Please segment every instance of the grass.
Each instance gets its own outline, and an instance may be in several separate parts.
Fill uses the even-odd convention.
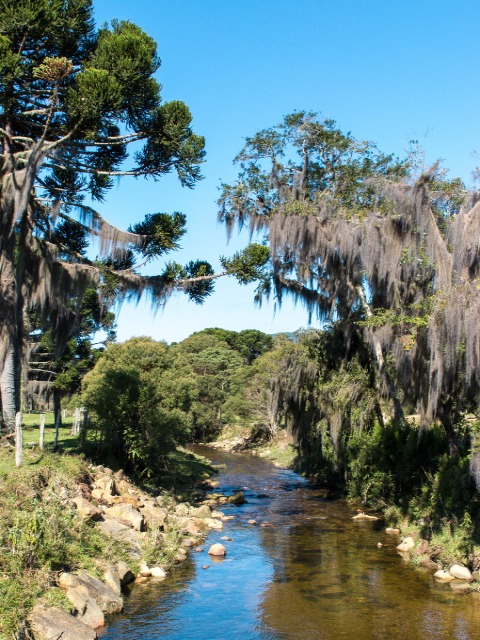
[[[13,450],[4,447],[0,452],[0,481],[2,488],[0,496],[0,638],[9,638],[19,629],[32,606],[42,598],[65,603],[60,592],[54,588],[56,572],[78,568],[94,569],[96,557],[111,561],[124,557],[121,549],[77,515],[76,511],[69,501],[78,491],[78,484],[89,480],[88,463],[79,456],[43,452],[36,448],[26,449],[25,464],[19,468],[15,467]]]

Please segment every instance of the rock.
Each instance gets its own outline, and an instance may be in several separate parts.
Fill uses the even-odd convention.
[[[84,590],[80,589],[76,587],[70,587],[66,589],[65,594],[67,598],[72,604],[79,617],[81,617],[85,611],[87,603],[87,597]]]
[[[63,640],[93,640],[97,639],[97,635],[93,629],[80,620],[59,609],[53,608],[37,608],[29,615],[29,622],[35,638],[35,640],[50,640],[60,638]]]
[[[139,511],[142,515],[145,522],[149,530],[153,531],[162,528],[166,519],[168,514],[168,509],[162,508],[149,503],[139,509]]]
[[[395,534],[399,535],[400,533],[400,529],[396,528],[388,527],[385,530],[385,532],[388,534]]]
[[[248,502],[245,498],[243,491],[238,491],[230,496],[228,499],[228,502],[237,506],[243,505],[244,504]]]
[[[74,503],[80,515],[86,520],[98,520],[102,518],[102,511],[98,507],[94,505],[83,497],[79,496],[72,499],[72,503]]]
[[[203,547],[197,547],[193,550],[198,553],[204,552],[203,551]]]
[[[450,582],[450,588],[454,591],[465,591],[469,589],[471,584],[467,581],[462,581],[454,579],[454,580]]]
[[[123,469],[121,469],[114,473],[114,477],[115,481],[120,481],[124,480],[125,476]]]
[[[222,530],[223,528],[223,524],[220,520],[211,518],[206,518],[205,521],[209,529],[216,530]]]
[[[274,525],[269,522],[265,522],[260,524],[260,527],[264,528],[273,527]]]
[[[190,508],[189,507],[186,503],[180,503],[176,506],[175,511],[176,515],[183,517],[185,517],[189,515]]]
[[[143,562],[140,564],[139,571],[140,576],[145,577],[150,577],[151,575],[151,570],[145,562]]]
[[[209,565],[203,565],[202,568],[203,569],[205,570],[209,568],[211,566]]]
[[[411,536],[406,536],[402,541],[396,548],[399,551],[404,552],[408,552],[412,550],[415,546],[415,542]]]
[[[121,585],[123,587],[129,584],[135,580],[135,575],[124,561],[119,561],[116,565]]]
[[[110,564],[106,564],[104,572],[104,581],[113,591],[119,595],[121,594],[121,582],[118,569],[116,565]]]
[[[214,556],[226,556],[226,549],[222,544],[216,543],[209,548],[208,554]]]
[[[383,546],[384,545],[380,542],[377,542],[377,548],[382,548]]]
[[[91,598],[87,598],[85,610],[83,614],[79,619],[85,624],[94,629],[104,626],[105,622],[105,618],[103,613],[99,605]]]
[[[136,531],[142,531],[143,527],[143,516],[139,511],[129,504],[118,504],[105,509],[104,516],[107,518],[112,518],[128,525]]]
[[[376,520],[380,519],[378,517],[369,515],[362,512],[361,512],[357,514],[358,515],[352,517],[352,519],[357,520]]]
[[[191,508],[190,511],[190,515],[199,518],[212,518],[212,512],[209,506],[205,505],[195,508]]]
[[[189,519],[185,522],[183,529],[184,532],[194,536],[199,534],[200,530],[199,526],[193,521]]]
[[[224,516],[220,519],[223,521],[229,521],[234,519],[236,517],[233,515],[229,515],[231,516]]]
[[[449,572],[454,578],[461,580],[465,580],[469,581],[472,580],[472,575],[469,569],[459,564],[455,564],[450,567]]]
[[[114,498],[111,493],[107,492],[102,489],[94,488],[91,493],[92,497],[97,500],[101,502],[105,502],[107,504],[113,504],[114,502]]]
[[[226,516],[225,515],[224,512],[217,510],[213,510],[211,513],[211,518],[222,519]]]
[[[185,548],[193,548],[197,543],[198,545],[198,540],[190,537],[188,538],[184,538],[181,543],[181,546]]]
[[[248,520],[247,524],[252,525],[256,525],[257,523],[257,521],[253,519],[249,519],[251,520]]]
[[[439,571],[435,572],[434,577],[437,581],[442,582],[449,582],[455,579],[448,571],[442,570],[437,570]]]
[[[142,544],[141,546],[142,538],[141,534],[123,523],[112,518],[98,523],[98,527],[103,534],[109,536],[118,541],[121,542],[127,552],[134,558],[139,558],[141,554]]]
[[[95,478],[94,485],[96,489],[99,489],[108,493],[111,495],[114,495],[115,489],[114,478],[110,475],[105,475],[100,477]]]
[[[94,600],[98,605],[103,613],[109,614],[121,612],[123,605],[123,598],[107,585],[98,579],[92,576],[83,570],[79,570],[76,574],[64,573],[60,575],[58,582],[60,587],[65,589],[74,588],[84,592],[86,596]]]
[[[166,573],[161,567],[155,566],[150,569],[151,575],[152,577],[157,578],[163,579],[166,578]]]
[[[421,540],[416,549],[416,553],[419,555],[426,555],[430,552],[430,547],[428,541],[424,540]]]
[[[222,536],[220,539],[223,541],[233,541],[233,538],[226,536]]]

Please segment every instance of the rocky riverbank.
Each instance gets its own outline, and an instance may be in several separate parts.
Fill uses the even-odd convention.
[[[57,576],[55,588],[62,590],[71,606],[68,613],[63,608],[39,606],[35,607],[28,617],[28,625],[36,640],[48,640],[61,634],[62,640],[89,640],[97,637],[95,630],[105,625],[105,616],[121,611],[123,607],[122,591],[132,582],[146,580],[163,581],[172,565],[184,561],[189,550],[197,546],[210,530],[222,530],[225,516],[220,510],[211,508],[224,498],[209,498],[208,503],[196,506],[186,503],[177,503],[172,496],[166,493],[155,496],[143,491],[129,480],[122,471],[115,472],[104,466],[91,467],[87,481],[78,486],[76,495],[65,495],[65,509],[74,509],[78,517],[90,523],[104,536],[113,541],[126,560],[107,562],[101,558],[95,558],[95,572],[90,572],[80,569],[70,573],[62,572]],[[212,489],[214,482],[204,481],[203,489]]]

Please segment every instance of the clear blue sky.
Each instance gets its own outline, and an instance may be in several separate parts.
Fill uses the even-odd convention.
[[[216,221],[219,180],[232,181],[237,173],[231,162],[243,144],[244,138],[260,129],[278,124],[283,116],[295,110],[313,110],[336,120],[342,130],[351,132],[355,137],[375,141],[382,151],[402,154],[411,139],[418,139],[425,149],[427,162],[442,158],[454,177],[458,175],[471,184],[471,173],[480,162],[473,154],[480,146],[478,62],[480,58],[480,3],[476,0],[438,0],[434,2],[406,0],[154,0],[95,0],[95,12],[99,25],[114,18],[133,20],[157,40],[162,65],[158,74],[164,100],[181,99],[190,107],[194,118],[194,131],[206,137],[207,161],[203,166],[204,180],[192,191],[181,188],[176,177],[169,176],[156,183],[125,178],[117,183],[100,210],[105,217],[122,229],[151,212],[182,210],[188,217],[188,235],[183,239],[182,250],[168,256],[183,263],[196,258],[205,258],[218,268],[218,255],[227,255],[245,244],[246,238],[234,238],[227,247],[225,233]],[[259,309],[254,308],[252,287],[242,287],[225,278],[217,284],[217,292],[200,307],[187,301],[179,292],[170,300],[165,309],[154,316],[148,303],[137,306],[124,304],[118,316],[119,341],[135,335],[149,335],[158,340],[177,341],[205,327],[218,326],[234,330],[257,328],[266,332],[291,331],[308,324],[305,310],[287,303],[274,315],[274,303]]]

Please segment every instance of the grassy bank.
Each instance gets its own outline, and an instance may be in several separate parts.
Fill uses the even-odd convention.
[[[81,517],[72,502],[72,498],[82,493],[88,494],[93,482],[92,461],[81,454],[78,436],[72,436],[68,426],[60,430],[59,452],[52,452],[54,434],[53,423],[47,421],[45,432],[45,450],[40,450],[37,445],[39,429],[34,417],[29,417],[30,426],[24,427],[24,463],[20,468],[15,467],[14,448],[5,439],[0,450],[0,482],[2,489],[0,496],[0,639],[5,640],[22,637],[22,625],[29,611],[39,602],[71,610],[71,604],[56,586],[58,575],[64,571],[70,572],[82,568],[101,577],[100,562],[116,562],[124,559],[135,570],[135,564],[125,553],[121,544],[103,535],[94,524]],[[152,489],[155,496],[162,494],[169,509],[174,510],[177,500],[189,497],[196,482],[211,470],[206,463],[184,450],[180,450],[171,455],[169,467],[162,478],[145,479],[142,483],[142,490]],[[144,538],[143,558],[154,565],[169,566],[174,560],[182,536],[171,527],[168,533],[162,534],[156,531],[147,531]],[[89,448],[95,449],[94,441]]]

